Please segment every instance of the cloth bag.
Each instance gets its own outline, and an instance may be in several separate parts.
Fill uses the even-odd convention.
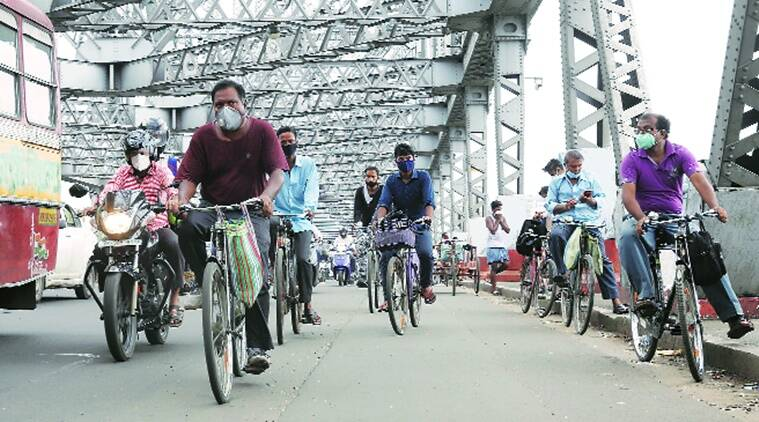
[[[254,228],[247,210],[243,208],[243,219],[228,220],[225,227],[225,231],[230,253],[229,259],[231,271],[234,273],[240,299],[247,307],[251,307],[255,302],[256,298],[264,283],[264,265],[257,242]]]
[[[574,230],[574,231],[567,242],[564,253],[564,261],[568,270],[574,270],[577,266],[580,250],[581,231],[579,228]],[[596,274],[600,276],[603,271],[603,259],[599,243],[599,239],[592,235],[588,237],[589,246],[588,247],[594,265]]]

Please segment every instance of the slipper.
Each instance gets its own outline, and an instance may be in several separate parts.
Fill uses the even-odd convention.
[[[431,287],[428,287],[422,290],[422,297],[423,297],[426,304],[433,304],[436,300],[436,296],[433,291]]]
[[[183,322],[184,308],[179,305],[169,305],[169,327],[176,328],[181,326]]]

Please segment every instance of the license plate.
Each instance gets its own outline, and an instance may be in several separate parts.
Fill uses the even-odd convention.
[[[98,242],[98,248],[112,247],[131,246],[139,246],[143,242],[139,239],[115,240],[111,240],[107,239],[106,240],[102,240]]]

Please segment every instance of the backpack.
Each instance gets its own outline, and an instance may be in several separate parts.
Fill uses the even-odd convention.
[[[516,249],[518,253],[524,256],[531,256],[536,248],[541,247],[541,241],[534,237],[530,236],[530,234],[539,235],[544,235],[548,233],[545,225],[542,221],[538,221],[531,219],[526,219],[523,224],[516,242]]]
[[[720,243],[714,242],[712,237],[705,229],[702,222],[700,224],[701,231],[690,233],[687,238],[687,243],[691,265],[691,273],[695,284],[700,286],[713,284],[719,281],[723,275],[727,272],[722,253],[722,249]]]

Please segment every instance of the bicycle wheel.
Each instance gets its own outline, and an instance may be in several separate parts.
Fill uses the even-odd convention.
[[[481,279],[480,278],[480,269],[479,262],[477,257],[475,257],[476,262],[476,266],[474,270],[474,286],[475,294],[479,293]]]
[[[374,301],[373,295],[373,291],[375,283],[376,273],[376,265],[375,261],[374,254],[370,251],[367,258],[367,267],[366,282],[367,286],[368,306],[370,313],[374,313],[375,306]]]
[[[539,318],[543,318],[550,314],[557,297],[557,289],[553,281],[553,278],[557,273],[556,264],[550,259],[546,259],[542,264],[538,275],[539,283],[539,289],[537,297],[536,312]]]
[[[202,321],[205,358],[212,391],[217,403],[223,404],[229,401],[234,378],[233,369],[233,343],[229,308],[230,304],[228,286],[222,269],[217,262],[208,262],[204,272],[202,290]]]
[[[640,362],[649,362],[654,356],[657,346],[659,338],[657,331],[656,316],[645,317],[638,314],[630,307],[629,315],[631,326],[631,333],[633,348]]]
[[[300,300],[298,281],[294,277],[290,277],[289,282],[288,294],[289,310],[293,332],[295,334],[301,334],[301,323],[303,304]]]
[[[274,290],[276,313],[276,332],[278,345],[282,345],[284,342],[284,323],[286,304],[286,291],[285,286],[287,286],[286,278],[288,273],[285,267],[284,250],[281,248],[277,248],[275,255],[274,278]]]
[[[131,311],[135,289],[135,283],[130,277],[126,277],[121,273],[108,273],[105,278],[104,301],[103,311],[105,334],[109,350],[116,361],[126,361],[133,355],[137,338],[137,319],[135,315],[131,315]]]
[[[564,287],[559,290],[560,309],[561,313],[562,321],[565,327],[570,327],[573,317],[573,311],[574,307],[573,303],[574,299],[571,287]]]
[[[455,296],[458,282],[458,262],[455,256],[452,260],[451,267],[451,276],[452,292],[452,296]]]
[[[385,299],[388,303],[387,309],[391,325],[396,334],[403,335],[407,324],[408,310],[408,301],[405,280],[405,268],[403,260],[396,256],[390,258],[387,267],[385,285]]]
[[[421,317],[421,309],[422,301],[421,288],[419,282],[419,274],[415,272],[413,280],[407,280],[407,290],[410,294],[409,301],[410,315],[411,325],[416,328],[420,325]]]
[[[247,335],[246,330],[245,307],[240,301],[236,304],[242,308],[236,314],[235,319],[236,321],[233,330],[233,372],[236,377],[241,377],[245,375],[244,368],[247,362]]]
[[[526,257],[522,265],[520,272],[520,295],[521,309],[523,313],[527,313],[529,310],[533,300],[534,284],[533,257]]]
[[[596,276],[590,255],[585,255],[578,264],[579,266],[575,272],[575,281],[574,286],[575,290],[574,299],[575,329],[576,333],[581,335],[586,332],[590,322],[593,307]]]
[[[697,293],[689,271],[683,265],[679,265],[676,272],[675,285],[677,299],[679,319],[683,342],[683,349],[691,374],[696,382],[703,382],[704,368],[703,327],[701,321]]]

